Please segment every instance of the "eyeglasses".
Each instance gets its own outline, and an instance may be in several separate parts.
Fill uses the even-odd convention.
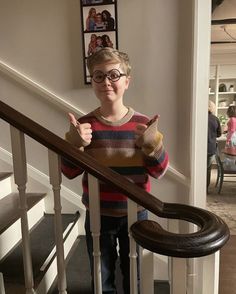
[[[94,82],[99,83],[103,82],[106,79],[104,78],[108,78],[110,80],[108,81],[114,82],[118,81],[122,76],[127,76],[126,74],[122,73],[117,69],[113,69],[107,72],[108,73],[103,73],[103,72],[99,70],[95,71],[91,77],[92,78]]]

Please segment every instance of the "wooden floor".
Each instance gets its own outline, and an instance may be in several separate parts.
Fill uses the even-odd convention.
[[[236,294],[236,235],[232,235],[226,245],[221,249],[220,258],[220,270],[219,289],[219,294]]]

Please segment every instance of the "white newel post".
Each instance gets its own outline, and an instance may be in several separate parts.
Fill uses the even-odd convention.
[[[26,193],[27,173],[26,160],[25,141],[23,133],[17,129],[11,126],[10,128],[12,149],[13,160],[14,178],[16,184],[18,188],[19,194],[19,206],[21,217],[21,229],[22,235],[23,253],[24,273],[26,292],[26,294],[30,294],[35,293],[34,289],[33,275],[31,254],[30,247],[30,242],[28,220],[27,214],[28,206],[27,204]]]
[[[138,284],[137,283],[137,245],[135,241],[132,237],[130,233],[130,229],[131,225],[137,221],[137,204],[131,200],[129,198],[128,201],[128,227],[129,231],[130,251],[130,294],[136,294],[138,293],[137,288]]]
[[[58,282],[58,289],[60,294],[67,294],[66,288],[67,288],[66,278],[65,265],[64,255],[63,234],[62,225],[61,212],[62,208],[61,203],[60,193],[61,187],[61,175],[60,160],[60,156],[54,152],[48,149],[49,167],[49,171],[50,183],[52,186],[54,197],[54,208],[55,214],[54,218],[55,226],[55,238],[56,246],[57,260]]]
[[[99,183],[98,179],[93,176],[90,174],[88,174],[88,178],[89,198],[90,222],[90,228],[93,240],[93,253],[94,275],[94,288],[95,294],[102,294],[101,271],[101,262],[100,258],[101,254],[100,249],[100,230],[101,226],[100,205],[100,196]]]

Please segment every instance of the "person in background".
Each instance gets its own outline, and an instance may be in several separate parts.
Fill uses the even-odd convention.
[[[225,152],[229,155],[231,155],[236,156],[236,106],[234,105],[230,105],[227,110],[227,115],[229,118],[228,122],[227,123],[227,135],[226,139]]]
[[[219,119],[215,116],[215,109],[216,107],[214,103],[210,100],[209,99],[208,106],[208,136],[207,155],[207,193],[209,192],[208,190],[210,182],[211,176],[211,170],[212,162],[216,153],[217,147],[217,137],[220,137],[222,133],[221,127]]]
[[[100,103],[98,108],[77,120],[73,114],[69,114],[70,124],[70,130],[66,134],[66,140],[93,157],[101,164],[108,167],[127,178],[133,183],[150,193],[150,176],[159,179],[164,175],[168,167],[168,155],[164,148],[163,141],[163,136],[157,129],[158,117],[150,121],[149,117],[134,110],[124,104],[123,97],[130,84],[130,76],[131,68],[128,55],[106,46],[87,58],[87,66],[91,76],[93,90]],[[129,236],[128,232],[127,203],[127,198],[125,194],[117,190],[110,184],[100,181],[100,201],[101,223],[100,240],[102,288],[103,294],[116,294],[115,275],[115,267],[118,256],[119,247],[120,266],[123,277],[123,286],[124,294],[130,294]],[[86,208],[85,228],[88,253],[90,258],[91,276],[93,280],[93,242],[90,229],[90,207],[89,202],[93,200],[93,195],[88,196],[88,175],[85,171],[82,181],[83,190],[82,201]],[[83,173],[84,171],[80,166],[76,166],[62,158],[62,171],[65,176],[71,179]],[[147,210],[138,205],[137,216],[139,220],[147,219]]]

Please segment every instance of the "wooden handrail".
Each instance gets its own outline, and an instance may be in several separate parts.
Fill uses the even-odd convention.
[[[113,186],[135,202],[144,207],[159,217],[184,220],[196,224],[199,228],[198,232],[187,234],[177,234],[171,233],[165,230],[157,223],[153,221],[141,221],[136,223],[131,226],[131,231],[134,238],[141,246],[154,252],[169,256],[184,257],[196,257],[208,255],[217,251],[226,243],[229,238],[229,229],[223,220],[215,214],[199,208],[187,205],[172,203],[166,203],[161,201],[154,196],[140,188],[124,177],[106,167],[101,165],[93,158],[87,154],[80,151],[69,143],[9,106],[0,100],[0,117],[13,126],[37,141],[44,146],[82,168],[97,178]]]

